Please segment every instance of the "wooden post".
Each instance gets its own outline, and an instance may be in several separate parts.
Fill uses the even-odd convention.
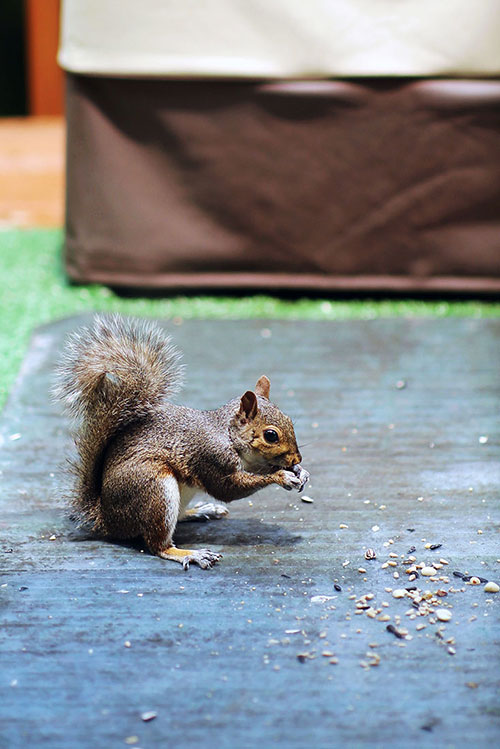
[[[60,0],[25,0],[25,15],[27,88],[28,110],[31,115],[61,115],[64,109],[63,100],[63,73],[56,60],[59,38],[59,28]]]

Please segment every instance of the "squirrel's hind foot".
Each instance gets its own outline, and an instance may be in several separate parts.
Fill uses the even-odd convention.
[[[193,521],[205,521],[215,519],[220,519],[229,515],[229,510],[222,505],[208,502],[199,502],[193,507],[186,510],[183,516],[179,519],[180,522]]]
[[[188,570],[191,562],[195,563],[203,569],[207,569],[211,567],[222,558],[222,554],[216,553],[208,549],[190,550],[181,549],[171,546],[158,554],[161,558],[176,561],[182,564],[184,570]]]

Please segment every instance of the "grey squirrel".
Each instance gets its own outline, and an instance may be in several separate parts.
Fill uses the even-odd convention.
[[[173,404],[167,399],[180,389],[183,369],[178,352],[167,335],[155,323],[116,316],[96,316],[92,325],[72,334],[58,368],[54,393],[76,421],[76,448],[74,506],[77,518],[97,535],[114,539],[126,539],[142,536],[152,554],[181,563],[186,570],[191,561],[203,568],[210,568],[222,556],[207,549],[191,550],[175,548],[172,539],[178,519],[216,518],[228,513],[224,506],[208,503],[190,509],[186,506],[197,492],[204,492],[217,500],[228,502],[246,497],[271,484],[302,491],[310,475],[302,466],[292,421],[269,400],[271,381],[263,374],[254,388],[214,410],[204,411]]]

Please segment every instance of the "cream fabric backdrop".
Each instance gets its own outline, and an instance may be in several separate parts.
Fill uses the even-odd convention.
[[[69,72],[129,76],[289,77],[475,75],[495,75],[500,73],[500,0],[140,0],[63,0],[61,40],[59,63]]]

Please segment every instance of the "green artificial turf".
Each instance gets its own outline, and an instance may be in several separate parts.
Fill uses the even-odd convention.
[[[87,311],[115,311],[130,315],[162,317],[238,319],[245,318],[276,318],[324,320],[371,319],[379,317],[468,316],[475,317],[500,316],[500,304],[474,301],[359,300],[309,299],[285,300],[263,295],[234,297],[220,296],[173,296],[162,298],[124,298],[99,285],[75,286],[68,283],[63,273],[61,255],[63,234],[60,230],[7,230],[0,232],[0,248],[2,289],[0,299],[1,324],[0,331],[0,407],[5,400],[26,350],[31,332],[36,326],[55,319]]]

